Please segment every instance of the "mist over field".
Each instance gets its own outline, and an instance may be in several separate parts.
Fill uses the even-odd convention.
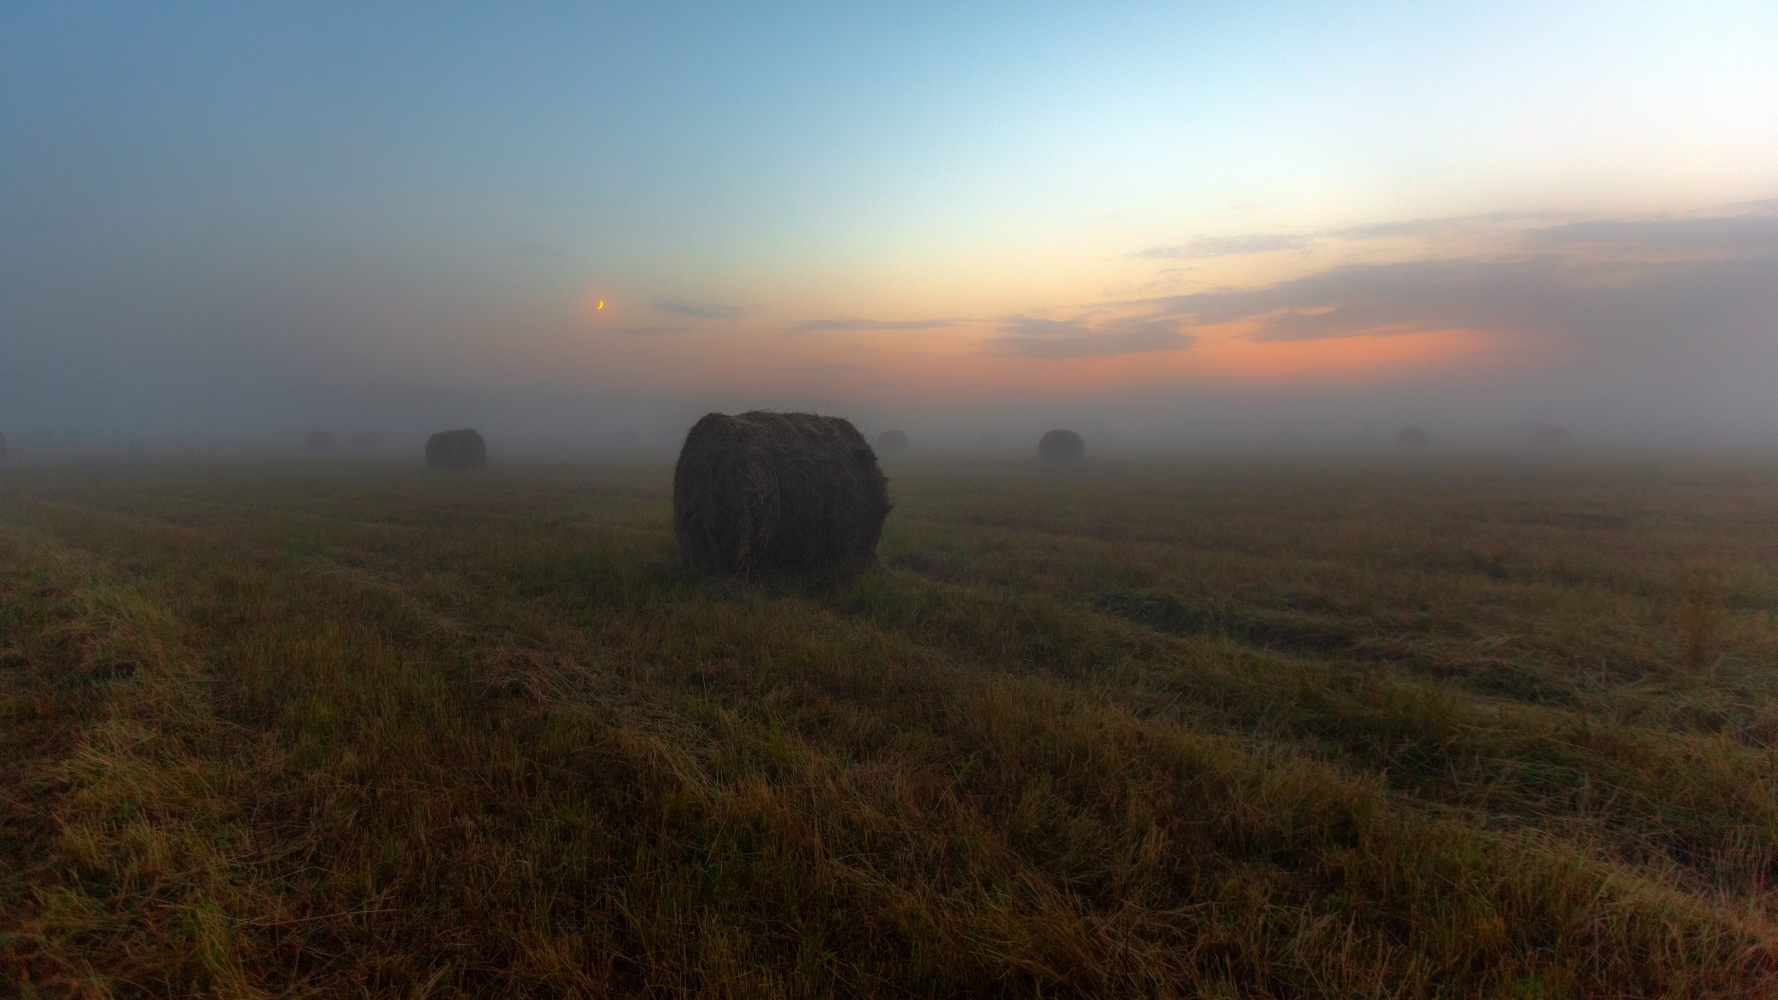
[[[407,438],[452,424],[482,425],[507,447],[548,450],[598,448],[626,430],[659,447],[708,410],[807,408],[852,416],[864,426],[908,429],[922,448],[1027,447],[1047,426],[1066,425],[1127,448],[1367,448],[1407,424],[1426,427],[1440,444],[1507,448],[1533,424],[1566,426],[1583,447],[1778,447],[1778,327],[1778,203],[1755,203],[1731,215],[1564,224],[1531,230],[1511,255],[1377,264],[1341,264],[1269,285],[1089,304],[1072,320],[989,319],[980,335],[955,334],[965,364],[989,367],[961,373],[943,356],[854,360],[722,380],[694,369],[675,387],[670,355],[659,368],[623,358],[616,337],[573,317],[516,328],[463,302],[463,316],[435,302],[381,303],[376,288],[357,288],[361,301],[323,281],[303,294],[347,303],[319,316],[301,304],[241,295],[195,264],[166,278],[181,291],[113,289],[78,287],[29,253],[12,230],[13,267],[7,268],[7,364],[0,376],[0,422],[26,448],[84,441],[272,447],[294,427],[387,428]],[[1223,330],[1246,323],[1237,342],[1284,353],[1463,331],[1465,352],[1365,370],[1212,373],[1132,374],[1081,386],[1043,381],[1071,365],[1191,356],[1205,330]],[[793,352],[814,331],[725,330],[676,333],[729,339],[711,350]],[[522,356],[571,351],[583,370],[562,372]],[[1028,385],[991,369],[996,362],[1039,369]],[[439,343],[414,328],[415,315],[437,323]],[[1142,259],[1171,260],[1190,251],[1163,247]],[[598,363],[607,347],[622,364],[607,372]]]

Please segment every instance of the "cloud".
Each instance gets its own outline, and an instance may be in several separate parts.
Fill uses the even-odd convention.
[[[1180,332],[1178,318],[1153,316],[1115,319],[1093,325],[1083,319],[1053,320],[1016,315],[1004,321],[1000,329],[1006,336],[987,339],[982,346],[993,353],[1034,358],[1075,359],[1184,349],[1192,345],[1197,338]]]
[[[678,299],[664,298],[655,300],[652,304],[655,309],[672,314],[699,319],[720,319],[733,321],[741,318],[752,309],[747,307],[710,303],[696,303]]]
[[[1360,336],[1383,336],[1446,329],[1518,332],[1582,345],[1663,344],[1675,351],[1704,342],[1778,337],[1778,226],[1743,222],[1709,225],[1609,225],[1583,228],[1557,227],[1533,239],[1552,244],[1577,244],[1565,252],[1550,251],[1511,258],[1476,258],[1342,266],[1261,288],[1207,292],[1123,304],[1199,325],[1253,322],[1252,340],[1270,343]],[[1605,267],[1588,253],[1599,242],[1636,247],[1651,257],[1628,266]],[[1661,254],[1681,254],[1680,259],[1661,259]]]
[[[1550,218],[1548,214],[1533,214],[1498,212],[1476,215],[1443,217],[1358,225],[1325,231],[1324,235],[1344,240],[1355,241],[1406,238],[1424,238],[1448,236],[1482,227],[1527,219]]]
[[[1181,245],[1150,247],[1132,255],[1139,259],[1163,260],[1216,258],[1294,250],[1310,250],[1325,240],[1364,241],[1392,239],[1449,237],[1515,221],[1559,218],[1548,213],[1494,213],[1366,224],[1306,233],[1256,233],[1199,237]]]
[[[1582,221],[1537,230],[1531,236],[1536,243],[1555,247],[1585,245],[1640,249],[1658,254],[1698,252],[1778,254],[1778,215],[1750,213],[1732,216]]]
[[[1555,283],[1551,261],[1490,261],[1454,260],[1372,265],[1347,265],[1257,289],[1216,291],[1153,299],[1145,303],[1153,315],[1189,319],[1198,326],[1257,321],[1258,329],[1249,336],[1258,341],[1314,340],[1359,335],[1392,335],[1451,328],[1490,329],[1526,326],[1549,308],[1547,303]]]
[[[611,332],[637,336],[656,336],[683,331],[690,328],[684,326],[662,325],[641,325],[637,326],[614,326],[609,328]]]
[[[800,321],[785,328],[790,332],[798,333],[822,331],[878,331],[919,330],[957,327],[961,322],[955,319],[939,319],[896,321],[886,321],[857,318],[837,318]]]
[[[1181,245],[1153,247],[1138,252],[1133,256],[1144,259],[1203,259],[1264,253],[1305,248],[1311,244],[1310,238],[1302,235],[1269,233],[1211,237],[1200,237]]]

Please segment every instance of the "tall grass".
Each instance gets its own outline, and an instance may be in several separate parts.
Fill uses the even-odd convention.
[[[1778,816],[1778,627],[1778,468],[1750,465],[1392,468],[1135,465],[1057,474],[900,463],[881,569],[841,586],[751,585],[692,577],[676,568],[665,467],[537,465],[450,477],[368,466],[10,469],[0,486],[0,979],[23,995],[976,996],[1745,996],[1770,994]]]

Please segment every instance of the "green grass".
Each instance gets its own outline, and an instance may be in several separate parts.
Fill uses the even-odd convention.
[[[677,568],[666,465],[527,465],[454,475],[367,464],[0,469],[0,991],[45,996],[719,996],[1736,997],[1774,994],[1778,805],[1778,464],[1673,460],[1642,463],[1415,465],[1106,464],[1059,475],[1022,465],[895,464],[881,568],[843,586],[751,585],[692,577]]]

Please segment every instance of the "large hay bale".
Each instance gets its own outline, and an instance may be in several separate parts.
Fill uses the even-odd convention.
[[[908,450],[909,442],[906,433],[900,430],[887,430],[880,433],[877,438],[875,443],[877,451],[892,452],[899,452]]]
[[[379,429],[354,431],[349,438],[349,446],[355,450],[373,450],[381,446],[387,433]]]
[[[1076,432],[1063,429],[1056,429],[1048,432],[1042,437],[1038,445],[1038,453],[1041,458],[1048,461],[1063,462],[1079,461],[1084,459],[1086,450],[1084,439]]]
[[[310,451],[332,451],[337,449],[338,442],[336,433],[330,430],[310,429],[305,436],[305,448]]]
[[[675,468],[673,500],[675,530],[685,564],[695,569],[745,575],[816,570],[851,572],[871,564],[890,505],[886,482],[871,446],[847,419],[812,414],[753,411],[734,416],[710,412],[689,430]]]
[[[1429,443],[1429,437],[1426,431],[1418,427],[1411,426],[1400,429],[1394,439],[1397,446],[1407,448],[1419,448],[1426,447]]]
[[[438,469],[462,469],[484,467],[487,463],[486,442],[476,430],[467,428],[436,433],[427,440],[425,452],[428,467]]]

